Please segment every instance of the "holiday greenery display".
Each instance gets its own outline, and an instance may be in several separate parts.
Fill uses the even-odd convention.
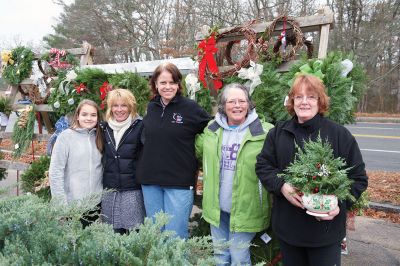
[[[52,107],[58,118],[64,115],[73,113],[76,109],[80,101],[84,99],[91,99],[100,105],[101,101],[100,94],[100,89],[101,87],[107,79],[108,75],[104,71],[97,69],[92,69],[88,68],[76,72],[72,70],[68,72],[59,72],[59,77],[52,84],[53,88],[51,89],[51,93],[48,99],[48,102]]]
[[[50,96],[48,102],[53,108],[58,118],[64,115],[74,112],[80,101],[84,99],[90,99],[97,102],[103,111],[106,107],[106,97],[108,92],[116,87],[130,90],[135,96],[137,103],[137,107],[139,115],[144,115],[150,96],[150,92],[147,81],[142,77],[135,73],[127,72],[115,74],[106,74],[103,70],[94,68],[87,68],[80,70],[72,70],[68,72],[63,71],[59,71],[59,78],[53,82]]]
[[[112,226],[104,223],[95,223],[83,229],[79,219],[93,204],[90,200],[79,206],[74,205],[68,207],[49,203],[33,195],[24,195],[0,200],[0,265],[7,265],[216,265],[212,253],[212,246],[210,237],[194,237],[187,240],[171,237],[172,231],[159,231],[168,219],[163,213],[158,215],[154,224],[151,219],[146,219],[144,224],[140,226],[138,231],[132,231],[128,234],[122,235],[114,233]]]
[[[0,112],[5,114],[5,115],[9,116],[12,110],[12,106],[9,98],[8,97],[0,96]]]
[[[347,173],[350,168],[344,169],[346,163],[342,157],[335,158],[330,144],[327,140],[323,141],[319,135],[316,141],[305,141],[303,149],[300,146],[296,145],[297,152],[296,152],[294,161],[283,171],[285,172],[277,175],[297,189],[300,193],[305,194],[335,195],[340,200],[354,200],[354,197],[350,193],[350,187],[353,181],[347,177]]]
[[[116,74],[110,76],[109,81],[113,86],[130,90],[136,98],[137,106],[137,110],[140,115],[144,115],[146,111],[148,102],[150,98],[150,91],[149,86],[147,80],[136,73],[128,72]]]
[[[18,159],[27,148],[32,140],[34,128],[35,116],[35,112],[33,107],[34,106],[30,105],[23,109],[20,114],[18,120],[14,125],[13,130],[12,139],[15,145],[15,148],[13,152],[13,157]]]
[[[48,178],[46,172],[48,171],[50,164],[50,157],[46,156],[42,156],[38,159],[33,161],[29,167],[21,176],[21,180],[22,184],[21,187],[23,191],[35,194],[40,197],[46,200],[50,200],[50,190],[48,185]]]
[[[330,104],[328,112],[326,116],[332,120],[340,124],[346,124],[354,122],[354,114],[358,102],[361,97],[365,87],[366,75],[361,65],[357,63],[352,55],[346,55],[341,52],[331,52],[324,60],[314,59],[309,60],[305,57],[291,67],[287,73],[277,73],[277,62],[267,62],[263,64],[263,70],[260,76],[261,83],[255,87],[252,98],[256,105],[256,109],[259,115],[269,122],[276,123],[274,122],[290,119],[290,116],[284,105],[285,98],[290,90],[292,84],[296,76],[302,73],[313,75],[321,78],[327,90],[327,93],[330,98]],[[236,76],[224,79],[224,84],[228,84],[234,82],[238,82],[243,84],[247,81]],[[351,62],[352,68],[346,70],[344,62]]]
[[[2,76],[9,84],[16,85],[26,78],[30,76],[32,68],[32,62],[34,58],[34,53],[29,49],[25,47],[21,46],[16,48],[11,51],[2,51],[1,55],[2,57],[3,67],[2,72]]]

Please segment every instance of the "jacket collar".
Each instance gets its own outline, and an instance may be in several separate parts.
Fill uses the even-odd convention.
[[[151,101],[152,102],[154,102],[158,105],[162,106],[161,102],[159,101],[161,101],[161,97],[160,95],[156,95]],[[182,96],[180,95],[176,95],[173,99],[172,98],[170,102],[167,106],[172,103],[176,103],[180,101],[178,100],[180,100]]]
[[[253,121],[253,122],[249,124],[249,130],[251,134],[253,137],[265,134],[261,121],[258,118]],[[208,129],[214,133],[221,127],[215,120],[209,124]]]
[[[309,120],[302,124],[298,123],[298,119],[296,115],[292,117],[292,119],[288,121],[284,127],[282,128],[285,130],[293,133],[299,129],[305,130],[308,134],[314,132],[320,128],[322,117],[320,114],[316,114],[313,118]]]

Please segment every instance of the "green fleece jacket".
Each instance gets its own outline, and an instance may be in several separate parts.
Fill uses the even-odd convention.
[[[269,194],[260,183],[255,171],[256,156],[259,154],[263,146],[267,131],[273,127],[270,123],[262,123],[258,118],[249,125],[249,126],[239,149],[236,164],[236,170],[233,183],[232,194],[232,204],[230,220],[230,232],[258,232],[268,228],[270,223],[271,199]],[[202,162],[203,168],[203,199],[202,203],[203,213],[203,218],[209,223],[215,226],[219,227],[220,219],[220,206],[219,202],[220,178],[221,146],[223,129],[214,119],[196,139],[196,153],[198,157]]]

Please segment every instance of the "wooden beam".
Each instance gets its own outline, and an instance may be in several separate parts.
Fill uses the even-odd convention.
[[[35,110],[41,112],[53,112],[53,108],[50,105],[46,104],[41,104],[39,105],[35,105]],[[23,109],[27,106],[24,104],[15,104],[12,106],[12,110],[15,111],[17,111],[21,109]]]
[[[129,72],[133,72],[137,73],[142,76],[151,76],[157,66],[165,62],[170,62],[176,65],[182,74],[187,74],[194,70],[197,62],[193,61],[190,57],[182,57],[184,58],[179,58],[160,60],[148,61],[127,63],[113,64],[94,65],[90,65],[82,66],[82,69],[89,68],[97,68],[111,74],[118,73],[122,73],[127,71]]]
[[[320,9],[318,14],[311,16],[299,17],[295,19],[299,24],[303,33],[306,32],[312,32],[319,31],[321,26],[328,24],[333,27],[333,23],[334,19],[333,12],[328,8],[326,7],[321,10]],[[269,22],[265,22],[252,24],[250,27],[252,29],[260,36],[272,23],[272,21]],[[240,36],[236,33],[232,33],[234,34],[227,35],[222,38],[218,40],[221,42],[225,42],[233,40],[239,40],[244,38],[244,36]],[[275,30],[273,34],[275,36],[279,35],[283,28],[283,23],[277,23]],[[235,27],[229,27],[227,28],[223,28],[218,31],[220,34],[229,31]],[[196,35],[196,40],[200,41],[204,39],[204,37],[199,31]],[[287,25],[287,28],[290,29],[290,25]]]
[[[30,164],[18,162],[5,160],[0,160],[0,168],[4,168],[8,169],[24,171],[30,166]]]
[[[33,140],[44,141],[48,141],[51,136],[51,134],[35,134],[37,133],[33,134]],[[13,133],[11,132],[0,132],[0,139],[11,139]]]

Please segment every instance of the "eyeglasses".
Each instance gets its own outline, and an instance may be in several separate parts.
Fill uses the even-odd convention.
[[[230,100],[225,103],[228,105],[233,105],[240,104],[238,105],[243,106],[247,104],[247,101],[246,100],[238,99],[236,100]]]
[[[305,100],[307,102],[312,102],[314,103],[318,101],[319,97],[314,95],[307,96],[295,95],[294,97],[294,101],[299,103],[304,101],[302,100]]]

